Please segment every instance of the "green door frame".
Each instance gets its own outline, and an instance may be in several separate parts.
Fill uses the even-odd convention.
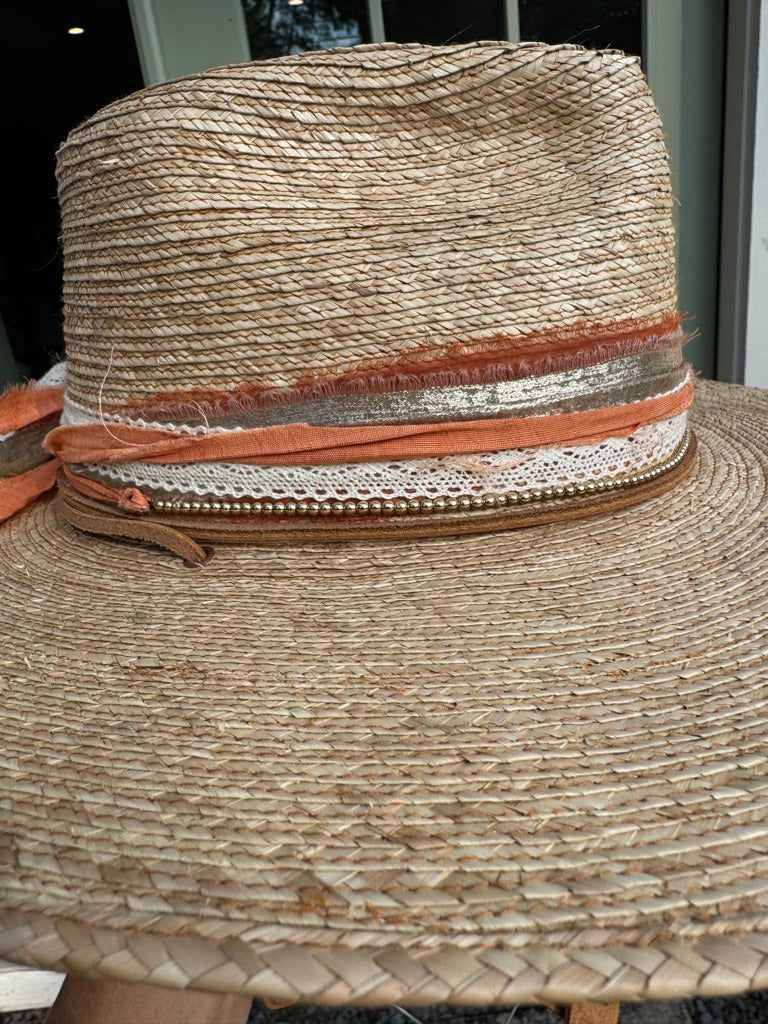
[[[717,347],[723,89],[726,5],[724,0],[643,0],[643,48],[646,74],[662,118],[669,155],[675,205],[679,306],[685,316],[693,318],[685,325],[697,333],[686,349],[687,356],[704,376],[714,377]]]
[[[718,364],[717,371],[719,379],[768,387],[768,257],[768,140],[765,133],[768,113],[768,4],[761,5],[760,0],[741,0],[729,4],[728,29],[728,55],[725,92],[725,128],[723,150],[722,224]]]

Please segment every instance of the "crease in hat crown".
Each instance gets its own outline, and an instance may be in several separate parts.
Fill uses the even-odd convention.
[[[677,308],[668,166],[659,119],[637,60],[619,53],[539,44],[482,43],[442,47],[388,44],[307,54],[217,69],[143,90],[104,109],[71,134],[58,153],[68,378],[62,427],[49,436],[48,447],[68,468],[71,485],[127,511],[277,513],[352,514],[461,510],[624,487],[664,473],[685,455],[691,387]]]

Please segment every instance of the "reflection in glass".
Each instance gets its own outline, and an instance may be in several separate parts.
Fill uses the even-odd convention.
[[[459,43],[477,40],[503,39],[506,33],[505,22],[505,10],[503,0],[422,0],[382,0],[382,9],[387,40],[398,42],[414,42],[434,44]]]
[[[566,42],[577,44],[590,48],[613,48],[637,55],[641,53],[641,0],[580,0],[579,4],[571,0],[518,0],[521,38],[555,44]]]
[[[291,3],[287,0],[242,0],[251,51],[252,59],[265,59],[290,54],[339,46],[350,46],[370,41],[366,0],[304,0],[300,3]]]

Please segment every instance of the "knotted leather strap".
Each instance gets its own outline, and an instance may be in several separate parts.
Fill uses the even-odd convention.
[[[178,555],[188,566],[203,566],[211,557],[211,553],[199,544],[186,533],[140,515],[131,515],[113,507],[103,505],[76,492],[66,480],[59,476],[58,509],[65,520],[71,525],[86,532],[103,536],[143,541],[162,547]]]

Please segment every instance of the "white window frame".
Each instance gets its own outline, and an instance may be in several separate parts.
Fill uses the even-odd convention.
[[[220,65],[251,60],[245,17],[240,0],[127,0],[144,81],[147,86]]]
[[[386,38],[382,4],[382,0],[366,0],[372,42],[377,43],[384,42]],[[518,42],[520,38],[518,0],[504,0],[506,39],[512,42]]]

